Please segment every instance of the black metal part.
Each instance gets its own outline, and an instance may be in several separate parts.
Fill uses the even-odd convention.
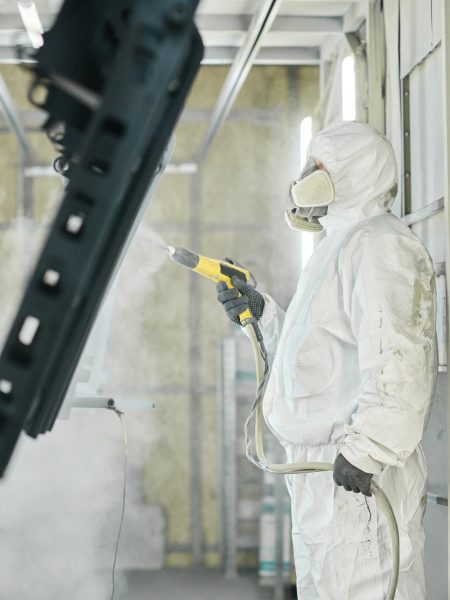
[[[48,128],[53,134],[57,123],[57,145],[63,152],[68,185],[59,211],[30,281],[0,357],[0,476],[4,472],[21,430],[34,437],[52,428],[97,312],[147,191],[154,178],[203,56],[203,45],[192,18],[199,0],[108,0],[66,0],[53,28],[45,36],[44,46],[36,54],[34,96],[38,87],[45,88],[44,100],[37,103],[49,113]]]

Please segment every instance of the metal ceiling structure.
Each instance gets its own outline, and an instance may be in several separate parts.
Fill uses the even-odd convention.
[[[260,49],[254,58],[254,64],[319,64],[321,48],[329,38],[353,29],[355,20],[366,10],[366,0],[359,0],[351,2],[313,0],[315,1],[291,0],[280,1],[276,18],[262,41]],[[252,25],[253,16],[263,9],[264,0],[201,0],[197,14],[196,21],[207,49],[203,63],[214,65],[231,63],[245,40]],[[28,39],[23,26],[16,3],[9,0],[0,0],[0,62],[17,62],[17,54],[14,48],[17,44],[28,44]],[[61,5],[61,0],[35,0],[44,29],[51,25]]]
[[[253,65],[320,65],[329,50],[347,33],[357,30],[367,17],[368,0],[358,0],[351,2],[313,0],[201,0],[196,15],[196,21],[205,46],[204,65],[230,65],[230,69],[212,114],[209,128],[198,152],[198,161],[202,158],[232,106]],[[0,0],[0,63],[20,63],[17,46],[30,47],[30,43],[20,16],[17,3],[10,0]],[[17,135],[24,152],[27,166],[32,168],[31,152],[24,130],[6,87],[2,85],[0,89],[0,105],[7,124]],[[62,0],[35,0],[44,31],[50,27],[62,4]]]

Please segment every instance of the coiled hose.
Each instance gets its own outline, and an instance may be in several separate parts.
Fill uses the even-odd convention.
[[[245,441],[247,458],[260,469],[273,473],[282,474],[302,474],[329,471],[333,471],[333,464],[322,462],[280,464],[270,463],[265,456],[263,441],[264,420],[263,413],[263,397],[269,374],[269,364],[262,336],[257,323],[252,320],[243,326],[244,331],[251,341],[256,366],[257,388],[255,400],[250,414],[245,423]],[[399,574],[399,535],[397,523],[390,502],[380,487],[372,480],[371,489],[378,507],[384,515],[388,525],[391,540],[392,570],[386,600],[394,600]],[[254,419],[254,437],[255,449],[253,453],[251,446],[252,438],[250,431],[250,425]]]

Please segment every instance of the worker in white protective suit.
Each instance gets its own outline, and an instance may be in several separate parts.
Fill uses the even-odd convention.
[[[325,129],[313,137],[309,149],[309,158],[300,178],[291,189],[292,204],[286,215],[292,227],[314,231],[327,230],[303,272],[286,314],[272,298],[236,280],[241,295],[218,284],[219,297],[232,321],[248,304],[258,320],[273,364],[263,403],[266,421],[287,452],[287,462],[333,462],[335,485],[329,473],[286,476],[292,503],[292,531],[299,600],[383,600],[388,587],[391,566],[388,529],[369,489],[372,476],[391,501],[400,532],[400,571],[396,600],[425,600],[423,515],[426,501],[426,465],[420,444],[432,400],[436,370],[434,273],[431,259],[419,239],[389,210],[396,192],[396,162],[391,144],[368,125],[346,122]]]

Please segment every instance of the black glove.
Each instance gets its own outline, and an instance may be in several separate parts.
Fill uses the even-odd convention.
[[[218,300],[223,306],[229,319],[234,323],[239,324],[239,315],[248,308],[257,321],[261,318],[263,311],[265,302],[264,298],[256,289],[237,277],[232,277],[234,288],[228,288],[225,282],[219,282],[216,287]]]
[[[363,471],[353,465],[340,453],[335,460],[334,464],[333,475],[334,480],[338,486],[343,486],[346,491],[352,491],[359,494],[360,492],[366,496],[371,496],[372,494],[370,488],[371,482],[373,475]]]

